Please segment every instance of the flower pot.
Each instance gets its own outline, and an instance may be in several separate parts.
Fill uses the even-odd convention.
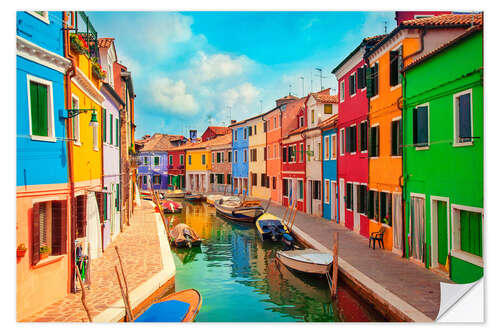
[[[27,250],[25,250],[17,249],[17,257],[19,258],[24,257]]]
[[[40,253],[40,260],[42,260],[48,258],[48,252],[44,253]]]

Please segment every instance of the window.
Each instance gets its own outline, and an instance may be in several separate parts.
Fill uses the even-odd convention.
[[[322,155],[321,142],[320,142],[318,143],[317,144],[317,160],[320,161],[322,160]]]
[[[119,120],[117,117],[115,120],[115,126],[116,124],[115,130],[116,128],[115,133],[115,143],[118,148],[119,144]]]
[[[169,155],[169,164],[172,165],[173,165],[173,155]]]
[[[268,131],[269,126],[270,127],[269,123],[270,125],[270,121],[268,120],[266,121],[264,121],[263,126],[263,131],[266,132]]]
[[[262,173],[264,174],[261,174],[261,185],[262,187],[266,187],[266,174]]]
[[[325,136],[324,139],[324,151],[325,157],[324,155],[324,160],[329,160],[330,154],[330,147],[329,143],[330,143],[329,136]]]
[[[285,179],[284,177],[282,186],[283,188],[283,197],[288,197],[288,179]]]
[[[221,152],[217,152],[216,155],[216,161],[217,163],[221,163],[221,154],[222,154]]]
[[[248,158],[247,153],[248,155],[246,148],[244,151],[244,161],[242,162],[246,163],[248,160]]]
[[[367,121],[364,121],[360,123],[359,128],[360,126],[359,130],[360,140],[359,139],[360,151],[361,153],[367,152],[368,148],[368,136]]]
[[[477,256],[482,257],[482,223],[483,225],[482,217],[482,213],[459,209],[454,209],[454,213],[458,222],[459,223],[454,223],[453,229],[454,233],[460,235],[454,239],[454,249],[460,250]]]
[[[184,165],[184,156],[182,153],[180,156],[180,165]]]
[[[268,147],[263,147],[263,160],[266,161],[268,157]]]
[[[369,190],[368,193],[368,218],[373,219],[377,221],[380,221],[379,216],[379,192],[373,190]]]
[[[236,149],[234,152],[234,163],[237,163],[238,161],[238,155]]]
[[[290,144],[290,146],[288,146],[288,162],[292,162],[293,160],[293,148]]]
[[[310,145],[307,145],[307,161],[310,161],[311,160],[310,157],[311,148]]]
[[[188,155],[188,165],[191,165],[192,163],[192,156],[190,155]]]
[[[346,199],[345,205],[346,209],[351,210],[353,210],[353,184],[351,183],[346,183],[346,196],[345,201]]]
[[[392,121],[391,126],[391,152],[392,156],[402,156],[402,138],[401,121],[401,117],[400,119],[394,120]]]
[[[287,149],[288,148],[284,147],[282,149],[282,158],[284,163],[287,162]]]
[[[234,129],[233,134],[234,141],[237,141],[237,130],[235,130]]]
[[[248,136],[252,136],[252,126],[249,126],[248,129]]]
[[[345,130],[343,127],[340,131],[340,141],[341,139],[340,146],[340,154],[342,157],[345,153]]]
[[[303,200],[303,181],[302,179],[298,179],[298,200]]]
[[[357,140],[356,133],[356,125],[352,125],[352,126],[346,128],[347,133],[346,138],[346,151],[352,153],[356,153],[356,138]]]
[[[454,95],[454,144],[458,145],[469,144],[472,142],[473,131],[472,126],[472,90],[468,90]]]
[[[371,67],[367,68],[367,97],[373,97],[378,95],[379,91],[379,69],[378,63],[375,63],[375,65]]]
[[[251,180],[252,186],[257,186],[257,174],[255,173],[251,173]]]
[[[74,144],[79,145],[81,145],[80,138],[80,115],[78,115],[72,118],[72,138],[75,139]],[[79,100],[77,96],[73,95],[72,98],[72,109],[79,109]],[[113,122],[109,124],[112,126]],[[112,118],[112,115],[110,115],[110,118]]]
[[[275,117],[273,118],[274,122],[274,128],[277,128],[277,117]]]
[[[148,182],[147,177],[145,174],[143,177],[143,184],[147,185]]]
[[[381,192],[380,195],[380,222],[384,223],[390,226],[392,226],[392,202],[391,198],[392,198],[391,194],[386,192]]]
[[[154,166],[159,166],[160,162],[160,158],[159,156],[155,156],[154,159]]]
[[[331,159],[334,160],[337,158],[337,138],[336,134],[332,134],[331,137]]]
[[[349,80],[349,95],[352,96],[356,94],[356,74],[354,71],[354,73],[350,75]]]
[[[364,89],[366,86],[366,64],[365,66],[359,67],[357,70],[357,83],[358,89]]]
[[[224,184],[224,174],[217,174],[217,184]]]
[[[424,147],[429,146],[428,125],[428,105],[423,106],[419,106],[413,109],[413,144],[417,147]]]
[[[345,93],[345,83],[346,82],[342,81],[340,83],[339,94],[340,92],[340,102],[343,102],[344,101]]]
[[[396,86],[401,83],[401,78],[400,71],[402,68],[403,63],[402,60],[402,46],[401,46],[396,50],[390,51],[390,85],[392,86]]]
[[[202,154],[201,159],[202,157],[202,165],[205,165],[206,163],[206,154]]]
[[[231,184],[231,174],[227,174],[227,184]]]
[[[315,120],[315,115],[314,110],[311,110],[311,123],[314,124]]]
[[[228,156],[228,160],[227,158],[228,162],[232,162],[232,152],[230,151],[227,152]]]
[[[313,181],[313,199],[317,200],[321,200],[321,181],[315,181],[317,180]]]
[[[366,185],[357,185],[358,189],[357,194],[357,212],[362,214],[366,214],[367,212],[367,189]]]
[[[114,139],[113,133],[113,129],[114,125],[113,127],[114,121],[113,122],[113,117],[110,113],[109,118],[109,123],[110,131],[109,142],[112,146],[113,144],[113,137]]]
[[[273,154],[273,158],[278,158],[279,160],[278,151],[278,145],[276,144],[274,144]]]
[[[149,157],[145,156],[144,157],[144,165],[148,165],[149,163]]]
[[[212,164],[216,163],[215,162],[215,152],[212,152]]]
[[[274,175],[272,178],[272,189],[275,190],[276,188],[276,178]]]
[[[153,184],[156,185],[160,185],[161,181],[161,176],[159,175],[154,175],[153,178]]]
[[[222,152],[220,152],[221,157],[221,161],[223,164],[225,160],[224,157],[225,153],[223,150]]]
[[[34,203],[32,210],[32,221],[31,230],[32,234],[31,245],[31,253],[32,265],[36,265],[40,260],[40,254],[42,247],[48,249],[50,255],[61,255],[67,253],[66,242],[67,244],[67,203],[65,199],[58,201],[51,201]]]
[[[257,160],[257,149],[253,148],[255,149],[251,149],[250,152],[251,154],[250,159],[252,162],[256,162]]]
[[[330,201],[330,182],[329,180],[325,180],[324,191],[324,202],[328,204]]]
[[[300,116],[302,117],[299,117],[299,128],[304,126],[304,117]]]
[[[378,157],[379,155],[379,127],[378,125],[370,128],[370,145],[369,156],[372,157]]]
[[[324,113],[327,114],[332,114],[332,104],[325,104],[324,107]]]
[[[245,127],[244,130],[244,135],[243,139],[246,140],[247,138],[247,127]]]
[[[300,145],[299,158],[299,160],[300,162],[304,162],[304,145],[302,142]]]
[[[27,11],[27,13],[31,14],[31,15],[47,24],[50,24],[49,16],[48,15],[48,11]]]
[[[103,142],[106,143],[107,141],[107,114],[106,109],[103,108],[103,129],[102,127]]]
[[[214,174],[210,174],[209,180],[210,184],[213,184],[214,182]]]

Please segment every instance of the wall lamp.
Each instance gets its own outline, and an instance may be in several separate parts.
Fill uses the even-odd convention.
[[[82,113],[87,113],[88,111],[92,111],[91,119],[89,123],[89,126],[94,127],[98,126],[98,122],[96,110],[94,109],[66,109],[67,114],[65,115],[66,114],[60,115],[64,118],[68,119],[73,118],[77,116]]]

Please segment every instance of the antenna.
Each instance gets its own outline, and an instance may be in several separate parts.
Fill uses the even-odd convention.
[[[320,79],[320,85],[321,89],[319,90],[323,90],[324,88],[322,83],[322,79],[325,78],[326,78],[326,76],[322,76],[322,69],[320,68],[315,68],[319,73],[319,75],[318,75]]]
[[[298,78],[302,80],[302,96],[304,96],[304,77],[302,76]]]
[[[291,95],[291,86],[292,86],[290,82],[289,84],[289,95]]]
[[[385,21],[384,22],[384,34],[387,34],[387,23],[389,22]]]

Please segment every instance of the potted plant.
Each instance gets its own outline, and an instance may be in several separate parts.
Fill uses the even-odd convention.
[[[49,247],[44,245],[40,247],[40,260],[47,258],[49,253]]]
[[[27,249],[24,243],[21,243],[17,248],[17,256],[18,258],[23,257],[24,257],[25,253],[26,253]]]
[[[73,51],[78,54],[84,54],[88,55],[89,53],[89,47],[86,40],[80,35],[78,34],[74,33],[70,34],[70,46]]]
[[[96,78],[102,81],[106,78],[106,71],[102,69],[101,65],[98,62],[97,58],[93,58],[91,59],[92,67],[92,72]]]

